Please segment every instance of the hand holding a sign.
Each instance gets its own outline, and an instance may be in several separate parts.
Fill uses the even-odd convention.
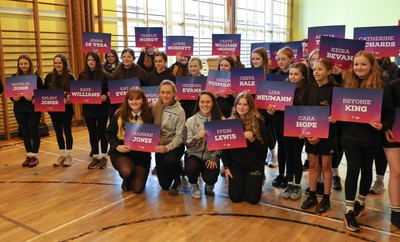
[[[207,134],[206,130],[204,130],[200,131],[197,135],[197,137],[199,140],[205,138]]]
[[[332,74],[337,75],[341,74],[342,70],[341,68],[335,65],[335,66],[332,67]]]
[[[383,124],[381,123],[373,122],[368,123],[375,129],[379,131],[383,128]]]
[[[333,124],[336,123],[337,120],[333,117],[331,116],[328,117],[328,122]]]
[[[16,96],[12,98],[14,102],[18,102],[20,100],[20,96]]]
[[[167,153],[168,151],[168,147],[166,146],[156,146],[155,149],[156,153]]]
[[[116,150],[122,153],[126,153],[130,151],[129,147],[125,145],[118,145],[116,148]]]
[[[255,139],[252,132],[250,131],[245,131],[244,133],[245,139],[250,140],[248,141],[253,142]]]
[[[101,98],[102,102],[106,102],[108,98],[107,95],[103,94],[102,96],[101,94]]]
[[[267,109],[268,114],[273,115],[274,115],[275,111],[276,111],[275,106],[276,105],[269,105]]]

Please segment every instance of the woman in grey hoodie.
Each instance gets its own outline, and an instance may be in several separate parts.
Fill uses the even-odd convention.
[[[213,94],[207,91],[202,91],[198,96],[195,108],[195,114],[186,121],[184,132],[184,142],[187,148],[185,159],[185,173],[189,179],[191,190],[191,194],[193,198],[201,198],[201,193],[198,184],[198,179],[201,172],[205,187],[205,195],[214,196],[214,185],[217,181],[220,167],[219,162],[221,153],[219,150],[213,151],[208,151],[206,145],[207,145],[206,138],[207,133],[204,128],[204,123],[214,120],[221,120],[222,115],[215,97]]]

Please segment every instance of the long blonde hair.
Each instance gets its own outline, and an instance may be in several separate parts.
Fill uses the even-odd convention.
[[[376,60],[372,54],[371,52],[365,51],[359,51],[353,58],[353,60],[347,76],[343,86],[349,88],[368,88],[379,89],[383,88],[383,81],[381,77],[381,74],[379,66]],[[371,69],[369,74],[367,78],[363,79],[361,79],[355,74],[354,69],[354,60],[358,57],[359,57],[361,56],[365,57],[369,61],[371,65]]]
[[[242,121],[245,131],[251,131],[256,139],[260,140],[261,143],[265,143],[264,142],[261,135],[259,119],[263,119],[262,115],[259,112],[255,105],[254,99],[251,93],[244,91],[240,93],[236,97],[232,111],[231,117],[229,118],[234,119],[238,119],[241,117],[240,116],[236,109],[236,106],[240,99],[242,99],[242,98],[246,100],[249,107],[249,110]]]

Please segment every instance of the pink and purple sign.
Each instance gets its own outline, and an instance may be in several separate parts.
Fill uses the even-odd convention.
[[[100,53],[109,53],[111,48],[111,34],[105,33],[86,32],[82,32],[82,51],[85,53],[95,50]]]
[[[337,66],[344,70],[346,70],[350,68],[354,55],[358,52],[365,49],[365,41],[361,40],[342,39],[323,36],[322,35],[320,45],[320,51],[319,58],[328,58],[332,63],[332,64]]]
[[[275,110],[279,110],[284,111],[286,106],[290,106],[293,105],[294,94],[295,88],[295,83],[289,82],[271,82],[267,81],[263,82],[257,82],[257,92],[255,98],[255,103],[258,109],[267,109],[271,105],[275,106]]]
[[[400,142],[400,108],[396,108],[396,114],[395,121],[392,127],[393,127],[392,131],[394,136],[394,141],[396,142]]]
[[[266,80],[269,81],[284,81],[289,77],[285,75],[284,75],[268,74],[266,76]]]
[[[22,75],[18,76],[6,77],[5,82],[5,92],[4,94],[6,98],[12,97],[23,96],[34,96],[34,91],[37,87],[37,76],[35,75]]]
[[[354,40],[362,40],[366,41],[365,46],[365,50],[372,52],[375,57],[385,57],[398,56],[400,48],[400,26],[383,26],[379,27],[366,27],[354,28]]]
[[[197,100],[198,95],[202,92],[201,91],[205,90],[207,77],[203,76],[176,76],[176,82],[177,94],[180,100]]]
[[[267,51],[268,57],[269,60],[270,58],[270,44],[274,43],[272,42],[266,42],[264,43],[251,43],[251,52],[249,53],[252,53],[254,49],[259,48],[263,48]]]
[[[205,129],[207,132],[206,141],[207,139],[207,149],[208,151],[228,149],[241,148],[248,147],[244,136],[244,132],[242,124],[240,119],[228,119],[226,120],[221,120],[208,122],[204,123]]]
[[[169,56],[174,56],[178,54],[182,56],[193,56],[194,37],[192,36],[167,36],[166,39],[166,54]]]
[[[330,111],[330,106],[288,106],[285,111],[284,118],[284,136],[291,137],[300,137],[303,133],[304,137],[324,138],[328,138],[329,134],[329,123],[328,119]]]
[[[150,106],[153,102],[156,102],[159,98],[159,87],[157,86],[144,86],[140,88],[144,91],[144,92]]]
[[[101,86],[101,82],[99,81],[75,81],[71,80],[70,83],[70,97],[71,103],[92,104],[101,104],[102,100],[101,99],[102,93]]]
[[[60,89],[48,90],[50,89],[38,89],[34,90],[34,98],[35,96],[34,108],[35,112],[65,112],[64,94],[64,90]]]
[[[229,72],[220,71],[216,70],[209,70],[209,71],[206,83],[206,90],[211,92],[213,93],[221,91],[225,93],[225,94],[229,94],[231,90],[231,73]]]
[[[294,56],[294,62],[298,62],[303,58],[302,45],[302,41],[296,41],[294,42],[272,43],[270,45],[270,53],[271,59],[270,57],[272,67],[278,67],[277,56],[278,56],[277,52],[281,49],[285,47],[288,47],[292,49]]]
[[[383,89],[355,88],[344,88],[334,87],[333,92],[331,114],[332,117],[339,121],[343,121],[361,123],[366,123],[375,122],[380,123],[381,118],[381,114],[383,93]]]
[[[241,35],[239,34],[212,34],[212,55],[220,55],[229,56],[233,55],[240,56],[241,40]]]
[[[136,47],[163,47],[163,31],[162,27],[135,27],[135,35]]]
[[[255,94],[256,92],[256,87],[257,89],[256,83],[260,81],[264,81],[264,72],[263,68],[236,68],[231,70],[231,89],[237,93],[244,91],[250,92],[251,94]]]
[[[108,81],[108,85],[110,96],[109,96],[111,104],[115,104],[122,103],[124,100],[127,93],[130,88],[136,86],[136,87],[140,87],[140,82],[138,78],[130,78],[128,79],[114,80]]]
[[[130,150],[140,151],[145,152],[155,152],[155,148],[158,144],[160,136],[160,124],[155,124],[135,123],[127,122],[125,125],[125,130],[124,145],[128,146]]]
[[[339,25],[335,26],[324,26],[312,27],[308,28],[308,53],[315,49],[319,49],[321,37],[326,36],[338,38],[345,38],[345,25]]]

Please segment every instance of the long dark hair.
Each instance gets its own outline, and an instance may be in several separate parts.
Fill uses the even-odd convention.
[[[117,67],[113,74],[113,77],[117,77],[122,76],[123,71],[125,67],[124,66],[122,62],[117,66]],[[130,48],[126,48],[122,51],[121,55],[121,59],[122,59],[122,55],[126,53],[127,52],[129,52],[133,58],[133,62],[135,60],[135,56],[134,51]],[[136,66],[135,65],[135,63],[133,63],[132,67]]]
[[[211,110],[211,120],[221,120],[222,118],[222,114],[219,107],[218,103],[215,97],[211,92],[204,90],[200,93],[199,94],[196,103],[195,109],[194,110],[194,114],[195,114],[200,111],[199,104],[201,95],[208,95],[212,100],[213,106]]]
[[[91,72],[90,68],[87,63],[87,61],[90,55],[95,60],[96,64],[94,72],[94,79],[100,81],[102,81],[104,78],[106,74],[104,70],[103,66],[101,63],[100,57],[98,52],[96,51],[91,51],[87,53],[85,57],[85,71],[82,73],[84,78],[87,80],[89,79],[89,73]]]
[[[72,75],[68,65],[68,62],[66,56],[63,54],[57,54],[53,59],[53,63],[55,59],[56,58],[60,58],[63,65],[63,69],[61,75],[61,86],[62,86],[64,90],[69,90],[69,84],[70,78],[69,80],[70,75]],[[51,79],[51,83],[50,87],[51,89],[55,89],[57,88],[56,84],[57,80],[57,76],[58,74],[55,68],[53,68],[52,73]]]
[[[27,55],[20,55],[17,61],[17,71],[16,75],[18,76],[20,75],[24,75],[23,71],[19,68],[19,61],[22,59],[24,59],[28,61],[30,66],[28,70],[28,75],[34,75],[33,63],[31,58]]]
[[[146,97],[144,92],[141,88],[137,87],[131,87],[128,91],[123,102],[118,110],[116,116],[118,116],[122,119],[122,123],[121,128],[122,126],[124,130],[125,124],[127,122],[128,122],[133,119],[132,109],[130,107],[128,103],[128,100],[132,98],[138,98],[142,99],[142,103],[140,115],[144,123],[153,123],[154,121],[153,115],[148,103],[147,97]]]
[[[300,62],[296,62],[296,63],[291,64],[290,69],[294,68],[299,70],[303,77],[303,80],[296,83],[296,89],[299,89],[300,91],[296,98],[297,98],[297,101],[301,101],[303,98],[303,96],[306,91],[309,87],[309,79],[308,70],[309,68],[304,64]]]

